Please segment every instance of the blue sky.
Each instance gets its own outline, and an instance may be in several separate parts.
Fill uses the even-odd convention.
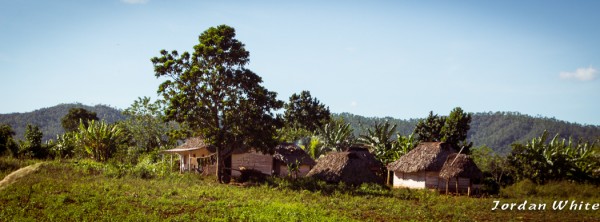
[[[147,96],[157,98],[156,90],[162,79],[155,79],[150,58],[159,55],[160,49],[189,51],[198,43],[197,36],[209,27],[226,24],[236,29],[238,39],[243,42],[250,53],[250,68],[262,77],[267,88],[278,93],[279,99],[286,100],[292,93],[308,90],[334,112],[347,112],[368,116],[388,116],[405,119],[425,117],[430,110],[446,116],[453,107],[459,106],[468,112],[515,111],[535,116],[540,115],[578,123],[600,125],[600,73],[600,31],[598,27],[600,2],[594,1],[298,1],[283,3],[279,1],[199,1],[173,0],[39,1],[0,1],[0,101],[0,113],[25,112],[62,103],[106,104],[119,108],[126,108],[138,97]]]

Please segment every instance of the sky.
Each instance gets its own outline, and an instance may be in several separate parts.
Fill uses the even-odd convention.
[[[26,112],[63,103],[103,104],[122,109],[129,107],[138,97],[159,98],[156,92],[160,83],[167,79],[156,79],[150,59],[159,55],[160,50],[192,51],[201,33],[210,27],[226,24],[236,29],[236,38],[244,43],[250,54],[250,62],[247,67],[262,77],[265,88],[278,93],[278,99],[286,101],[292,94],[306,90],[336,113],[347,112],[364,116],[389,117],[404,119],[426,117],[430,111],[445,116],[456,106],[468,112],[513,111],[534,116],[542,116],[583,124],[600,125],[600,28],[600,1],[309,1],[199,1],[177,0],[76,0],[62,1],[26,0],[14,1],[2,0],[0,7],[0,113]]]

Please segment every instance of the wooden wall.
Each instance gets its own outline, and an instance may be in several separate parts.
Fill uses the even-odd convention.
[[[465,178],[461,177],[459,178],[458,179],[458,189],[459,193],[467,193],[470,181],[470,179],[469,178]],[[450,178],[448,186],[450,194],[451,193],[456,193],[456,178]],[[443,191],[445,192],[445,185],[444,183],[444,187]],[[445,183],[445,179],[444,182]]]
[[[265,174],[270,175],[272,174],[273,161],[273,157],[271,155],[267,155],[253,151],[249,151],[251,152],[240,154],[232,154],[232,160],[231,165],[232,169],[240,169],[242,167],[249,169],[254,169],[260,171]],[[240,171],[232,170],[232,176],[240,176]]]

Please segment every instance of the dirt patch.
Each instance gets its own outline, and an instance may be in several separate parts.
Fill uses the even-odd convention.
[[[19,179],[27,175],[36,171],[42,164],[43,163],[37,163],[19,169],[13,172],[8,175],[2,180],[0,182],[0,191],[17,181]]]

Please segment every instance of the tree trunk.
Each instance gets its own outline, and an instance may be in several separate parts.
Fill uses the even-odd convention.
[[[222,167],[223,167],[221,162],[222,162],[221,154],[220,149],[221,151],[220,147],[217,146],[216,149],[216,159],[217,157],[216,166],[216,172],[217,180],[219,183],[223,183],[222,178]]]
[[[389,185],[390,183],[390,172],[392,171],[387,170],[387,176],[386,185]]]

